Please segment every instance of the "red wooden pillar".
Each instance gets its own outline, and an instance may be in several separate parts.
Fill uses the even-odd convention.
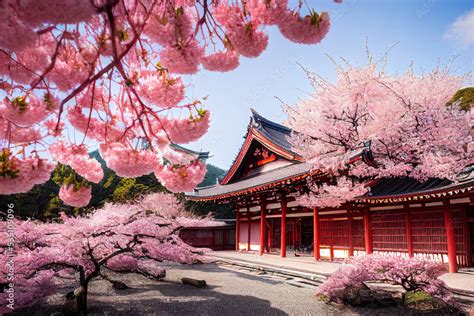
[[[410,215],[407,204],[405,207],[406,211],[405,213],[406,231],[406,235],[407,245],[408,255],[411,259],[413,256],[413,248],[412,235],[411,220]]]
[[[287,206],[287,202],[286,198],[283,194],[282,196],[281,207],[282,212],[281,221],[281,256],[282,258],[286,257],[286,218]]]
[[[373,251],[372,242],[372,236],[370,228],[370,216],[369,211],[366,211],[364,214],[363,218],[364,222],[364,237],[366,253],[370,255]]]
[[[263,201],[261,204],[261,209],[260,228],[260,255],[263,255],[264,251],[264,247],[265,247],[264,243],[265,235],[265,228],[266,230],[265,223],[265,204]]]
[[[353,238],[353,217],[352,213],[348,212],[348,227],[349,245],[349,254],[348,252],[349,257],[353,257],[354,253]]]
[[[448,209],[444,209],[444,217],[446,233],[447,245],[448,258],[449,272],[453,273],[457,272],[456,251],[456,247],[454,231],[453,219],[452,210]]]
[[[239,246],[240,230],[240,213],[239,209],[237,209],[236,218],[236,230],[235,234],[236,234],[235,238],[236,246],[236,251],[238,251],[240,250]]]
[[[320,225],[318,209],[314,207],[313,212],[313,234],[314,252],[314,256],[315,260],[320,260]]]
[[[247,251],[250,251],[251,249],[251,219],[251,215],[248,207],[247,209],[248,221],[248,232],[247,247]]]

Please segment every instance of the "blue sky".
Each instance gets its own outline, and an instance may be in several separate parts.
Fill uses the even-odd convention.
[[[210,131],[199,141],[186,147],[198,150],[209,150],[213,156],[208,162],[224,169],[229,167],[241,146],[250,115],[250,108],[254,108],[265,117],[280,122],[284,119],[280,102],[274,97],[278,97],[288,103],[294,103],[312,90],[309,83],[297,62],[330,80],[335,80],[335,67],[326,54],[336,59],[342,57],[354,64],[363,64],[367,61],[365,45],[367,39],[371,53],[377,57],[382,56],[392,45],[399,43],[390,51],[388,71],[393,73],[404,72],[413,60],[416,70],[422,69],[431,70],[440,60],[443,65],[456,55],[455,65],[464,71],[472,71],[474,63],[474,47],[472,41],[474,14],[474,1],[424,0],[420,1],[404,0],[385,0],[379,1],[347,0],[339,5],[327,0],[307,1],[319,11],[328,11],[331,16],[331,28],[327,36],[320,44],[311,46],[294,44],[282,37],[276,28],[271,27],[267,28],[270,39],[268,48],[261,56],[255,59],[241,58],[241,66],[231,73],[215,73],[203,71],[191,79],[194,84],[187,90],[190,98],[209,95],[206,108],[212,111],[212,119]]]

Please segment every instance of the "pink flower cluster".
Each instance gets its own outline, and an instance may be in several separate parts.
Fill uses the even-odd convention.
[[[28,192],[37,184],[42,184],[49,180],[51,174],[55,167],[55,164],[48,161],[37,157],[25,158],[22,159],[14,157],[12,158],[15,170],[19,171],[17,177],[4,177],[0,176],[0,194],[5,195]]]
[[[165,3],[164,3],[162,7],[154,12],[152,14],[150,21],[145,27],[144,32],[149,38],[163,46],[171,46],[178,44],[184,43],[191,38],[192,38],[194,29],[193,26],[193,19],[191,11],[188,9],[184,9],[182,14],[176,14],[174,8]]]
[[[166,188],[172,192],[189,192],[193,190],[199,183],[203,181],[206,172],[206,168],[205,163],[197,160],[189,165],[166,165],[159,172],[155,172],[155,175],[159,180]]]
[[[76,171],[80,175],[90,182],[99,183],[104,174],[100,163],[96,159],[89,157],[88,148],[84,144],[79,146],[71,144],[68,146],[62,140],[49,146],[49,151],[55,160],[62,164],[68,165]]]
[[[190,119],[189,118],[179,119],[163,119],[162,122],[164,128],[167,132],[172,142],[179,144],[184,144],[192,142],[199,139],[201,137],[206,133],[209,127],[210,123],[210,112],[206,110],[203,116],[199,115]]]
[[[49,99],[48,103],[41,101],[35,94],[31,94],[27,97],[18,97],[12,100],[4,99],[2,103],[0,103],[0,115],[1,119],[11,122],[20,127],[30,127],[44,120],[57,106],[57,99]]]
[[[251,16],[253,21],[264,24],[272,25],[277,24],[285,17],[288,11],[288,0],[249,0],[247,4],[247,8]]]
[[[84,114],[82,107],[77,106],[69,109],[67,113],[68,119],[72,126],[79,131],[83,133],[88,137],[100,141],[109,141],[114,142],[119,140],[123,138],[124,132],[117,127],[111,122],[104,122],[96,118],[92,117],[90,118]]]
[[[75,87],[79,82],[83,82],[89,75],[89,66],[77,49],[71,46],[65,46],[58,54],[54,69],[48,74],[48,79],[55,83],[57,87],[60,91],[66,92]]]
[[[149,174],[161,168],[160,160],[156,154],[149,150],[131,150],[125,145],[121,143],[111,143],[109,144],[101,144],[99,148],[100,155],[106,162],[108,167],[115,171],[118,176],[130,178]]]
[[[235,69],[239,66],[239,56],[236,52],[227,50],[225,51],[220,51],[206,56],[202,58],[202,64],[204,68],[211,71],[215,71],[224,72],[231,71]]]
[[[69,185],[63,184],[60,189],[59,194],[60,199],[66,204],[75,207],[83,207],[88,205],[92,196],[91,193],[91,187],[83,186],[78,189],[75,188],[74,185]]]
[[[290,40],[296,43],[307,44],[313,44],[318,43],[325,37],[329,30],[330,24],[329,16],[325,11],[319,15],[314,12],[310,15],[303,17],[302,18],[298,12],[288,12],[279,22],[278,24],[281,34]]]
[[[258,30],[259,22],[247,22],[244,14],[241,8],[237,5],[228,4],[221,2],[216,8],[214,13],[215,17],[226,29],[226,34],[229,39],[232,46],[238,53],[246,57],[250,57],[254,58],[259,56],[266,48],[268,44],[268,35],[262,31]]]
[[[164,66],[168,68],[170,72],[181,74],[193,74],[198,71],[201,60],[204,55],[204,49],[200,46],[196,40],[191,40],[191,41],[182,46],[174,47],[176,46],[169,46],[160,51],[160,59]]]
[[[16,125],[5,120],[0,120],[0,140],[4,140],[13,144],[17,144],[33,142],[41,140],[42,136],[40,132],[36,129],[31,127],[20,127]]]
[[[365,194],[368,189],[361,185],[354,183],[345,177],[341,177],[337,179],[337,183],[331,184],[322,184],[318,185],[314,183],[309,183],[308,186],[310,193],[301,196],[297,198],[298,205],[303,205],[311,208],[316,207],[320,208],[329,207],[339,207],[347,201],[350,201]]]
[[[140,75],[139,84],[137,91],[146,99],[151,103],[161,108],[171,108],[175,106],[184,99],[185,89],[183,82],[179,77],[176,78],[163,76],[156,72],[145,72]]]

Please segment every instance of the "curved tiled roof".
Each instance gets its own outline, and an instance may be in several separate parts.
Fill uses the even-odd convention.
[[[251,109],[252,112],[251,123],[256,130],[266,138],[270,140],[272,143],[293,154],[299,155],[293,151],[292,146],[289,140],[292,132],[289,128],[271,121],[265,118],[259,114],[253,109]]]
[[[187,193],[186,197],[192,200],[211,200],[224,198],[230,195],[234,196],[243,194],[249,190],[263,188],[270,184],[277,183],[291,179],[298,178],[303,178],[311,173],[311,165],[304,163],[296,163],[266,172],[258,174],[252,177],[233,183],[225,185],[217,184],[213,186],[195,189],[195,192]]]

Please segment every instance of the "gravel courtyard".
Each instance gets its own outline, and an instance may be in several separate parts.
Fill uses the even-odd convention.
[[[314,289],[286,284],[284,279],[263,275],[259,275],[255,272],[235,270],[213,264],[189,265],[185,266],[172,264],[167,267],[167,275],[164,281],[157,282],[135,274],[122,275],[108,274],[112,278],[126,283],[131,288],[124,290],[114,290],[108,281],[101,280],[93,281],[89,291],[89,309],[90,315],[284,315],[288,314],[297,315],[329,315],[354,314],[348,310],[326,305],[313,297]],[[20,315],[62,315],[62,306],[67,288],[61,293],[49,297],[46,303],[14,313]],[[181,277],[186,277],[206,280],[208,286],[204,288],[198,288],[188,285],[181,284]]]
[[[159,282],[153,281],[138,275],[119,275],[107,274],[113,278],[124,282],[131,288],[124,290],[114,290],[107,281],[101,280],[92,282],[90,289],[89,304],[90,315],[225,315],[357,315],[363,314],[377,315],[387,315],[388,310],[353,310],[348,308],[327,305],[317,300],[313,295],[314,290],[310,287],[299,287],[288,283],[284,278],[267,275],[260,275],[256,272],[249,271],[213,264],[189,265],[185,266],[172,264],[167,267],[167,275],[164,281]],[[46,303],[15,313],[19,315],[63,315],[62,310],[66,288],[63,293],[51,296]],[[204,288],[198,288],[188,285],[181,284],[181,277],[186,277],[206,280],[208,286]],[[391,315],[399,313],[392,311]]]

